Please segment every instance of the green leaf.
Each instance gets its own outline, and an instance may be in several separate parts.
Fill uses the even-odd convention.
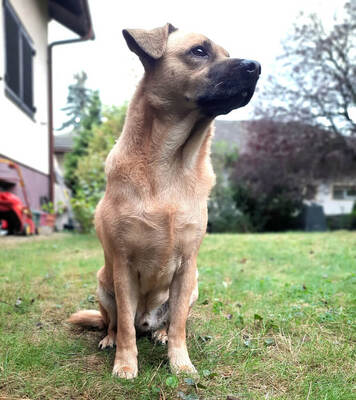
[[[157,394],[161,392],[160,388],[156,386],[153,386],[151,389],[151,390],[153,393],[157,393]]]
[[[236,325],[242,325],[243,327],[244,323],[244,319],[242,315],[238,315],[236,318]]]
[[[178,387],[179,382],[177,377],[175,376],[169,376],[166,380],[165,382],[167,386],[171,388],[175,388]]]
[[[254,320],[257,321],[262,321],[263,320],[263,316],[262,318],[259,314],[254,314]]]
[[[218,300],[219,301],[215,301],[213,305],[213,312],[216,314],[220,313],[223,307],[223,303],[222,302]]]

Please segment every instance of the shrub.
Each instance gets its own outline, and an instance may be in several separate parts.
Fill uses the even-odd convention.
[[[75,176],[77,183],[77,190],[72,200],[73,212],[82,232],[89,232],[93,227],[93,221],[96,205],[102,197],[105,191],[106,179],[104,169],[105,160],[109,152],[114,145],[123,128],[127,106],[125,105],[121,107],[113,107],[104,112],[104,117],[101,125],[93,127],[92,135],[88,143],[86,154],[78,160]]]
[[[339,215],[327,216],[326,219],[327,225],[329,230],[352,230],[356,229],[356,213],[352,212],[353,213]]]
[[[238,219],[241,215],[234,202],[234,193],[229,179],[231,167],[237,158],[237,148],[224,141],[218,141],[213,143],[212,148],[212,161],[216,178],[216,183],[212,191],[208,204],[208,230],[214,232],[232,232],[237,230],[238,223]]]

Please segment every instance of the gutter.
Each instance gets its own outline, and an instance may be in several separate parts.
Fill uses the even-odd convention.
[[[47,57],[48,69],[47,73],[48,79],[48,130],[49,152],[49,199],[54,205],[54,186],[55,182],[54,171],[54,148],[53,125],[53,75],[52,54],[52,50],[55,46],[82,42],[90,40],[94,40],[95,36],[91,26],[89,32],[85,36],[78,38],[53,42],[48,45],[47,52]]]

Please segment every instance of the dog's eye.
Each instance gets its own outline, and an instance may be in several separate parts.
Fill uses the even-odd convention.
[[[201,46],[199,46],[192,48],[191,51],[192,54],[199,57],[207,57],[208,55],[208,53],[205,48]]]

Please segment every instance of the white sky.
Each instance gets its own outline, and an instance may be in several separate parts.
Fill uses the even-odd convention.
[[[128,0],[124,1],[114,0],[89,0],[89,2],[96,39],[88,42],[58,46],[54,48],[54,124],[58,128],[67,117],[60,110],[66,103],[68,85],[73,82],[73,75],[83,69],[88,75],[88,88],[99,89],[102,102],[106,105],[120,105],[125,101],[130,99],[143,70],[137,57],[127,48],[121,32],[125,28],[153,28],[169,22],[180,29],[202,33],[228,50],[231,57],[255,59],[262,64],[262,73],[258,86],[262,87],[266,78],[272,72],[279,73],[273,69],[274,60],[281,52],[280,42],[287,34],[300,11],[318,13],[323,20],[330,22],[334,14],[342,10],[345,0],[226,0],[214,1],[204,0],[150,1]],[[55,22],[50,22],[49,41],[62,40],[75,37],[75,35]],[[249,105],[242,109],[234,111],[224,118],[239,120],[247,119],[252,109],[253,98]]]

